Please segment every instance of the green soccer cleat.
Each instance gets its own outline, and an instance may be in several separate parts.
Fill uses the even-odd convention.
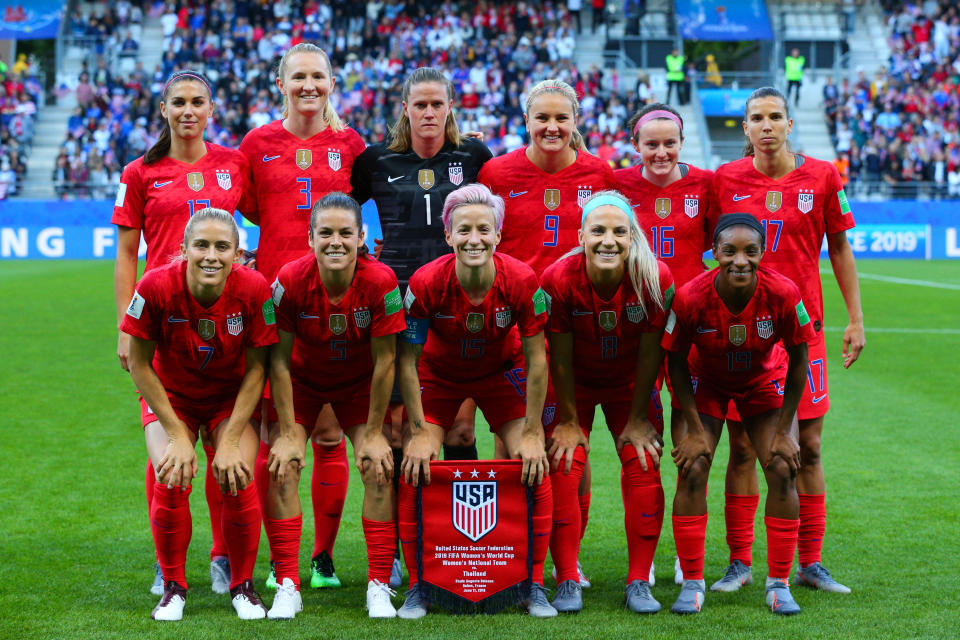
[[[312,559],[310,584],[311,588],[341,588],[341,583],[335,572],[333,561],[329,554],[325,550]]]
[[[266,588],[273,590],[275,590],[278,588],[278,584],[276,580],[275,568],[274,567],[274,562],[270,560],[270,570],[265,583]]]

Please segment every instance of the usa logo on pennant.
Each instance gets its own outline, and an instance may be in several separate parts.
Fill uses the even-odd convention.
[[[338,171],[341,167],[341,154],[339,149],[328,149],[328,166],[334,171]]]
[[[577,198],[577,206],[581,208],[585,205],[586,201],[591,197],[592,193],[592,186],[588,185],[582,187],[578,185]]]
[[[462,163],[450,163],[448,166],[448,173],[449,181],[455,185],[460,185],[463,181],[463,172]]]
[[[685,194],[684,199],[684,213],[690,218],[695,218],[699,212],[699,202],[698,195],[686,196]]]
[[[471,482],[460,482],[454,481],[452,485],[452,521],[454,528],[475,543],[497,526],[497,483],[489,481]]]
[[[554,421],[556,414],[556,404],[545,404],[543,409],[542,416],[542,425],[550,425]]]
[[[800,211],[805,214],[810,212],[812,210],[814,202],[814,189],[800,189],[798,195],[798,201],[797,206]]]
[[[371,314],[368,308],[365,307],[352,310],[356,326],[359,328],[366,328],[370,325],[371,319]]]
[[[512,316],[512,311],[510,307],[502,307],[496,309],[495,319],[497,327],[501,328],[505,328],[511,324]]]
[[[219,187],[224,190],[230,190],[232,187],[232,183],[231,176],[228,170],[217,170],[216,173],[217,182]]]
[[[230,335],[237,336],[243,331],[243,319],[240,312],[226,316],[226,323],[228,332]]]
[[[757,317],[756,321],[757,333],[760,338],[764,339],[768,339],[774,334],[774,323],[772,319],[769,315]]]

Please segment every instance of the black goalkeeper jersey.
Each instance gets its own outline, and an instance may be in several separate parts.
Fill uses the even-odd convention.
[[[459,147],[447,142],[434,157],[423,159],[412,151],[399,153],[388,150],[386,143],[372,145],[357,157],[351,173],[352,195],[360,204],[373,197],[377,206],[383,234],[383,246],[379,259],[394,270],[402,289],[406,288],[409,278],[419,267],[451,251],[445,241],[442,214],[445,197],[460,186],[475,183],[482,165],[493,156],[483,143],[467,137]]]

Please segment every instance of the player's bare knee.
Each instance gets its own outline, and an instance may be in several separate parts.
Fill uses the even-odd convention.
[[[677,489],[678,492],[682,491],[691,495],[702,494],[705,488],[711,465],[705,458],[700,457],[693,463],[684,477],[680,479]]]
[[[815,466],[820,465],[821,461],[821,438],[819,434],[802,434],[799,442],[800,446],[801,462],[804,467]]]
[[[789,486],[794,482],[793,475],[787,462],[779,456],[774,456],[768,463],[764,471],[768,486],[768,490],[772,492],[783,493],[789,490]]]

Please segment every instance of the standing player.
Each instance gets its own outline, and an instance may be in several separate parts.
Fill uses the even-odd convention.
[[[581,208],[593,192],[616,188],[613,173],[608,163],[588,153],[577,127],[579,107],[575,91],[570,85],[557,79],[546,79],[534,85],[527,96],[524,118],[531,144],[493,160],[484,167],[478,180],[506,200],[503,240],[498,250],[526,262],[539,277],[547,267],[577,245],[577,235],[581,225]],[[587,525],[590,500],[590,467],[587,461],[579,496],[581,512],[581,537]],[[582,586],[589,586],[589,582],[581,573],[580,579]]]
[[[160,107],[163,124],[158,140],[145,155],[127,165],[122,174],[112,219],[118,230],[117,255],[115,264],[114,289],[119,327],[134,291],[137,273],[138,250],[142,233],[147,246],[146,272],[166,264],[179,254],[183,228],[196,211],[211,206],[233,212],[242,198],[247,178],[247,163],[242,153],[204,141],[203,136],[206,124],[213,112],[212,94],[207,79],[197,71],[184,70],[172,73],[162,91]],[[230,571],[226,545],[220,530],[222,500],[211,466],[213,450],[204,434],[207,467],[205,489],[213,533],[210,570],[212,590],[218,594],[229,591]],[[128,369],[130,337],[120,330],[117,353],[122,367]],[[156,474],[148,460],[146,471],[146,492],[149,510]],[[159,596],[163,591],[163,579],[158,564],[151,593]]]
[[[261,396],[266,376],[267,347],[277,342],[272,297],[262,275],[234,263],[240,258],[239,233],[231,213],[207,207],[197,212],[185,227],[181,252],[182,260],[150,271],[139,281],[120,328],[130,336],[130,373],[141,394],[141,414],[148,452],[156,474],[150,517],[158,558],[165,581],[163,596],[151,615],[156,620],[181,620],[186,594],[185,561],[192,529],[189,503],[190,485],[198,467],[194,448],[200,426],[208,427],[215,452],[212,467],[225,497],[221,525],[232,570],[230,586],[233,607],[241,619],[262,618],[267,614],[251,581],[260,535],[260,515],[252,474],[257,448],[256,426],[251,417]]]
[[[747,139],[746,157],[719,167],[716,176],[716,193],[722,212],[747,211],[762,221],[769,241],[763,264],[778,271],[797,283],[809,308],[816,336],[809,344],[809,369],[798,411],[802,467],[797,480],[800,504],[799,561],[798,583],[838,593],[849,593],[849,589],[835,581],[820,560],[826,520],[824,472],[819,458],[824,418],[829,406],[821,281],[819,271],[819,257],[824,235],[833,271],[847,308],[849,323],[843,333],[843,366],[848,369],[858,358],[865,343],[862,308],[854,256],[844,233],[855,225],[839,174],[833,164],[790,152],[787,141],[792,125],[785,97],[773,87],[754,90],[747,102],[743,126]],[[727,574],[710,588],[729,592],[749,581],[754,517],[759,498],[754,453],[741,427],[730,423],[730,456],[726,484],[727,538],[731,551]]]
[[[768,489],[765,517],[768,551],[768,577],[766,583],[766,602],[774,613],[788,615],[801,611],[789,592],[789,578],[799,526],[796,475],[800,465],[800,448],[796,439],[796,410],[801,394],[807,360],[807,343],[815,335],[797,286],[777,272],[759,267],[765,246],[765,232],[759,220],[748,214],[737,213],[720,216],[714,236],[713,254],[720,266],[693,279],[678,291],[663,339],[673,391],[672,411],[681,413],[685,437],[671,451],[680,476],[673,511],[674,535],[684,577],[680,595],[671,610],[680,614],[698,614],[704,601],[704,547],[707,519],[706,486],[713,455],[729,405],[733,403],[762,464]]]
[[[543,566],[548,547],[552,499],[541,418],[547,384],[547,365],[543,331],[546,321],[546,299],[532,270],[522,262],[496,251],[504,214],[503,200],[480,184],[464,186],[449,195],[442,212],[446,241],[454,252],[432,261],[417,271],[410,280],[404,303],[407,314],[407,329],[402,336],[400,356],[400,382],[410,424],[410,435],[405,445],[402,469],[407,481],[417,484],[422,470],[426,484],[430,482],[429,461],[438,458],[446,427],[452,424],[464,400],[471,397],[483,412],[493,432],[500,434],[511,457],[523,460],[522,480],[534,488],[532,582],[525,604],[533,617],[555,617],[558,612],[548,603],[543,585]],[[398,519],[411,588],[398,615],[409,620],[425,616],[428,602],[416,575],[416,494],[410,485],[404,484],[401,489]]]
[[[640,155],[641,164],[614,171],[618,189],[630,199],[641,228],[649,234],[650,245],[657,257],[669,266],[678,288],[707,269],[702,260],[703,252],[711,246],[711,233],[717,213],[712,187],[713,173],[678,161],[684,139],[682,117],[668,105],[657,103],[645,106],[628,121],[632,144]],[[674,444],[683,438],[676,431],[680,415],[671,412],[671,436]],[[676,582],[682,583],[678,560],[675,566]]]
[[[392,130],[390,142],[370,146],[358,158],[352,174],[353,197],[361,204],[372,197],[377,206],[384,238],[379,258],[396,272],[401,288],[405,289],[412,274],[424,264],[448,252],[443,233],[441,214],[446,196],[461,185],[475,182],[481,167],[493,156],[481,141],[461,136],[453,109],[454,87],[439,69],[422,66],[405,78],[402,90],[402,114]],[[444,459],[478,459],[474,434],[476,405],[467,399],[444,440]],[[395,429],[392,443],[396,467],[401,463],[402,453],[399,429]],[[403,579],[398,556],[390,586],[398,587]],[[396,391],[391,400],[397,414],[401,397]]]
[[[356,132],[343,124],[329,100],[335,86],[335,77],[327,54],[314,44],[302,43],[289,49],[282,57],[277,70],[276,84],[284,100],[283,118],[250,131],[243,139],[239,150],[247,157],[250,168],[250,188],[241,211],[261,228],[256,267],[272,283],[282,265],[310,253],[307,230],[313,203],[332,191],[349,192],[351,171],[356,158],[364,150],[364,143]],[[314,511],[315,539],[311,569],[311,587],[340,587],[332,562],[332,553],[346,496],[349,471],[342,431],[328,408],[322,415],[321,425],[312,441],[314,460],[311,488]],[[262,501],[268,484],[266,468],[269,446],[263,441],[256,464]],[[268,587],[276,587],[273,572],[267,580]]]
[[[601,406],[622,463],[621,484],[629,560],[626,593],[627,608],[638,613],[656,613],[661,607],[651,594],[648,579],[663,520],[664,498],[659,471],[663,426],[662,408],[653,392],[663,357],[660,342],[673,293],[673,279],[667,266],[653,255],[626,198],[615,191],[594,193],[584,206],[582,227],[579,233],[580,247],[550,267],[543,273],[543,288],[551,303],[548,336],[552,381],[557,398],[558,423],[549,435],[549,453],[557,469],[551,474],[554,502],[551,552],[557,568],[558,591],[553,605],[559,611],[581,611],[582,596],[576,560],[579,544],[580,516],[576,496],[586,457],[585,447],[597,404]]]
[[[331,192],[313,206],[309,234],[313,253],[283,266],[272,288],[277,309],[280,341],[271,360],[271,388],[275,408],[270,416],[270,482],[268,498],[267,526],[278,589],[269,618],[292,618],[303,608],[299,590],[298,556],[302,519],[298,488],[304,448],[324,404],[331,403],[338,423],[345,425],[364,484],[363,529],[368,551],[367,607],[371,618],[395,617],[396,611],[390,601],[389,581],[395,550],[395,495],[392,483],[393,459],[388,442],[382,432],[394,377],[396,334],[404,329],[401,295],[393,271],[366,255],[360,206],[348,195]]]

